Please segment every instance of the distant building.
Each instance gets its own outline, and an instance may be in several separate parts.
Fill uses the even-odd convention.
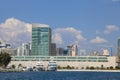
[[[84,49],[80,49],[80,53],[79,51],[78,56],[85,56],[86,54],[86,50]]]
[[[67,46],[68,54],[68,56],[76,56],[78,51],[77,50],[77,45],[70,45],[72,46]]]
[[[118,52],[117,53],[119,61],[120,61],[120,37],[118,40],[117,46],[118,44]]]
[[[57,48],[57,56],[63,56],[64,54],[64,48]]]
[[[17,56],[29,56],[31,52],[31,44],[29,43],[24,43],[19,47],[17,49]]]
[[[16,54],[16,49],[12,49],[10,45],[11,44],[4,44],[0,43],[0,53],[3,52],[4,53],[5,52],[13,56],[17,55]]]
[[[77,50],[77,45],[73,45],[72,48],[72,56],[76,56],[78,51],[77,52],[78,48]]]
[[[0,48],[11,48],[10,44],[0,44]]]
[[[109,50],[105,49],[103,51],[103,55],[105,56],[109,56],[110,54],[109,55]]]
[[[57,55],[56,52],[57,54],[56,49],[56,44],[55,43],[51,43],[51,56],[56,56]]]
[[[1,52],[5,53],[3,52],[10,54],[12,56],[16,56],[17,50],[12,48],[3,48],[2,47]]]
[[[63,53],[64,56],[67,56],[68,54],[68,50],[64,50]]]
[[[72,56],[72,46],[67,46],[68,54],[68,56]]]
[[[51,27],[50,29],[48,25],[40,24],[32,24],[32,53],[30,55],[36,56],[34,55],[38,56],[36,55],[41,56],[47,56],[51,54]]]

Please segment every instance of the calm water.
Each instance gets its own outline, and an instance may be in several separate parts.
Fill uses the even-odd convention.
[[[120,73],[118,72],[10,72],[6,73],[0,73],[0,80],[120,80]]]

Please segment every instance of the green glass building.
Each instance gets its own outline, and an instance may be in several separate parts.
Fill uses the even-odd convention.
[[[36,56],[49,56],[51,51],[50,47],[51,43],[51,30],[48,25],[42,24],[32,24],[32,51],[31,55]]]
[[[120,62],[120,37],[118,40],[118,56]]]

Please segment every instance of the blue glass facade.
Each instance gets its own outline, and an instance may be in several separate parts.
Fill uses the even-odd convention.
[[[118,40],[118,52],[119,62],[120,60],[120,37]]]
[[[45,26],[46,27],[42,26],[41,28],[41,25],[37,24],[33,25],[32,26],[32,51],[31,55],[36,55],[45,56],[49,56],[49,55],[51,51],[50,52],[51,48],[50,50],[51,38],[51,29],[50,28]]]

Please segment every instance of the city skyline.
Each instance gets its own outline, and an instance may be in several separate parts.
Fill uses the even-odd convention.
[[[10,2],[5,0],[1,0],[0,3],[0,8],[1,12],[0,19],[0,40],[11,43],[13,47],[14,46],[20,46],[21,43],[27,42],[31,41],[31,27],[32,23],[46,24],[50,26],[51,29],[52,27],[52,41],[57,44],[58,47],[65,47],[68,45],[75,44],[73,43],[78,44],[80,49],[95,50],[99,50],[103,48],[111,48],[111,46],[113,50],[113,54],[117,54],[117,40],[120,36],[120,22],[119,24],[120,18],[120,0],[105,0],[95,1],[97,0],[89,1],[81,1],[77,0],[75,1],[71,0],[70,2],[69,0],[63,1],[64,0],[58,1],[54,1],[56,0],[51,1],[47,0],[33,1],[22,1],[24,0]]]

